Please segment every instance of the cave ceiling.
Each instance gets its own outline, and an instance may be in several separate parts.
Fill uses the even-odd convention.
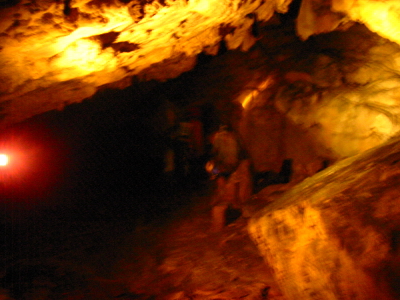
[[[263,24],[277,14],[287,14],[292,0],[131,0],[66,0],[62,1],[34,0],[11,1],[0,0],[0,127],[4,127],[44,112],[56,109],[62,109],[68,104],[80,102],[96,93],[100,87],[124,88],[132,84],[132,78],[138,78],[143,81],[153,80],[166,81],[194,68],[198,54],[216,55],[223,42],[227,49],[248,51],[258,39],[254,34],[254,24]],[[296,32],[300,39],[307,40],[310,36],[335,30],[344,30],[353,22],[363,23],[372,31],[393,42],[400,43],[400,35],[397,27],[400,4],[395,0],[380,1],[366,0],[302,0],[296,23]]]

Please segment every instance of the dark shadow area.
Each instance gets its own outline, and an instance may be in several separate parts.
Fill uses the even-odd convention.
[[[191,195],[204,187],[205,177],[201,171],[201,160],[191,161],[193,172],[182,176],[178,173],[172,182],[164,173],[164,154],[167,142],[154,115],[163,102],[162,84],[150,82],[123,90],[105,90],[80,104],[69,105],[64,111],[52,111],[30,119],[3,132],[0,138],[1,149],[12,149],[13,153],[22,153],[15,157],[19,163],[6,171],[1,171],[2,181],[0,195],[2,235],[0,241],[2,278],[0,286],[11,291],[14,299],[36,299],[31,288],[39,285],[34,282],[43,278],[45,286],[56,283],[62,290],[53,292],[60,295],[68,290],[68,284],[75,288],[85,281],[79,266],[83,258],[111,264],[117,253],[120,240],[139,226],[161,222],[177,211],[191,204]],[[110,257],[102,257],[100,253],[105,253]],[[97,271],[90,270],[89,275]]]
[[[255,174],[254,177],[254,193],[258,193],[259,192],[264,188],[270,185],[279,184],[289,183],[291,178],[292,172],[292,161],[291,159],[287,159],[283,161],[280,172],[278,173],[271,171],[264,172]]]
[[[225,216],[226,224],[224,225],[228,225],[231,224],[237,220],[241,217],[242,213],[240,209],[237,209],[232,207],[228,207],[226,211],[225,212]]]

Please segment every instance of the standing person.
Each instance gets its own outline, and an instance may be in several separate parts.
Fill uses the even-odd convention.
[[[232,131],[230,131],[226,125],[221,125],[218,131],[214,135],[211,140],[212,144],[212,153],[213,159],[217,168],[222,176],[228,177],[237,167],[239,163],[240,155],[240,146],[236,134]]]
[[[251,196],[252,188],[250,170],[250,163],[248,159],[243,159],[242,150],[236,134],[232,131],[228,130],[227,126],[221,126],[218,132],[216,132],[212,139],[213,150],[212,148],[213,159],[207,165],[209,171],[216,179],[216,190],[212,202],[212,227],[213,231],[219,231],[226,225],[227,221],[226,216],[229,209],[236,209]],[[212,174],[216,172],[218,174]]]

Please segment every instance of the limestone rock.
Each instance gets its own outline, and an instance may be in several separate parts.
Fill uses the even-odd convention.
[[[311,0],[303,0],[301,6],[299,14],[297,21],[297,29],[298,33],[301,38],[306,39],[312,35],[321,33],[325,32],[329,32],[337,28],[341,23],[348,22],[349,20],[345,18],[345,15],[339,13],[331,10],[330,2],[325,1]]]
[[[267,107],[255,107],[244,112],[241,126],[241,130],[244,143],[247,147],[247,151],[252,159],[255,172],[260,172],[268,170],[273,170],[279,173],[280,161],[283,159],[282,154],[282,146],[280,142],[283,129],[283,118],[281,114],[275,110]]]
[[[342,80],[342,75],[340,71],[339,67],[332,57],[325,55],[320,54],[316,57],[316,61],[314,64],[313,76],[314,78],[313,83],[317,85],[317,87],[337,87],[341,86]]]
[[[398,120],[399,108],[398,95],[400,83],[398,75],[398,58],[399,46],[368,32],[363,26],[354,26],[346,32],[339,35],[338,33],[313,38],[303,51],[314,49],[306,57],[289,66],[290,70],[285,72],[274,97],[275,106],[279,112],[314,138],[320,149],[326,149],[325,154],[321,153],[318,155],[334,158],[345,158],[356,154],[378,145],[392,136],[400,129]],[[354,48],[353,43],[361,40],[368,41],[357,49]]]
[[[276,10],[283,13],[287,11],[290,1],[285,0],[255,1],[225,0],[169,1],[93,1],[83,0],[58,2],[25,0],[5,5],[9,1],[0,2],[0,98],[2,123],[16,123],[33,115],[53,109],[63,108],[67,103],[79,102],[95,93],[99,87],[128,79],[138,75],[143,80],[157,79],[163,81],[177,76],[193,68],[197,55],[207,48],[206,52],[215,54],[221,41],[225,39],[228,49],[241,49],[247,51],[256,41],[251,29],[254,23],[268,20]],[[53,96],[55,90],[61,90],[61,86],[73,82],[75,94],[69,97],[62,91],[58,93],[61,97],[58,102]],[[257,13],[257,20],[252,16]],[[36,92],[42,93],[39,97]]]
[[[108,85],[117,86],[132,84],[132,78],[138,76],[143,80],[165,80],[175,77],[193,67],[197,55],[202,52],[216,55],[223,40],[228,49],[239,49],[247,52],[259,39],[256,28],[278,14],[287,14],[291,0],[257,0],[253,1],[233,0],[167,0],[163,1],[115,0],[108,1],[98,0],[54,1],[38,0],[8,1],[0,1],[0,125],[4,127],[48,110],[61,109],[67,104],[81,101],[91,96],[100,88]],[[297,33],[303,39],[334,30],[347,30],[354,21],[366,24],[369,29],[394,42],[399,43],[397,18],[400,8],[397,0],[383,1],[361,0],[343,1],[303,0],[297,23]],[[325,75],[314,78],[318,86],[337,86],[342,78],[340,73],[345,67],[334,62],[324,71]],[[297,39],[291,34],[273,36],[262,45],[277,47],[279,52],[286,51],[288,43]],[[373,79],[369,76],[363,76],[365,68],[346,77],[351,82],[362,84]],[[358,48],[363,48],[370,41],[352,42]],[[55,91],[61,91],[59,100],[52,97]],[[182,66],[175,62],[183,59]],[[64,88],[71,83],[75,87]],[[279,59],[287,57],[284,52]]]
[[[391,300],[398,299],[400,295],[398,284],[400,259],[399,242],[399,220],[400,194],[397,187],[400,183],[399,163],[400,159],[400,138],[397,137],[379,147],[370,150],[360,155],[344,160],[304,181],[287,192],[252,218],[249,224],[249,231],[268,264],[274,269],[274,273],[284,295],[289,299],[347,299],[356,300],[385,299]]]

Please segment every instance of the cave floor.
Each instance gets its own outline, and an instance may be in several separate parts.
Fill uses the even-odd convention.
[[[26,218],[21,224],[4,224],[9,233],[13,233],[12,238],[4,238],[2,252],[6,254],[3,258],[1,299],[29,300],[50,299],[83,299],[87,300],[118,299],[164,299],[168,300],[205,299],[284,299],[272,277],[271,271],[259,255],[256,247],[250,239],[246,231],[247,219],[242,216],[216,233],[212,228],[210,198],[212,187],[191,196],[190,205],[183,205],[167,218],[158,217],[150,222],[135,225],[126,217],[121,218],[78,216],[70,217],[66,212],[62,218],[57,211],[43,213],[37,212],[35,217]]]

